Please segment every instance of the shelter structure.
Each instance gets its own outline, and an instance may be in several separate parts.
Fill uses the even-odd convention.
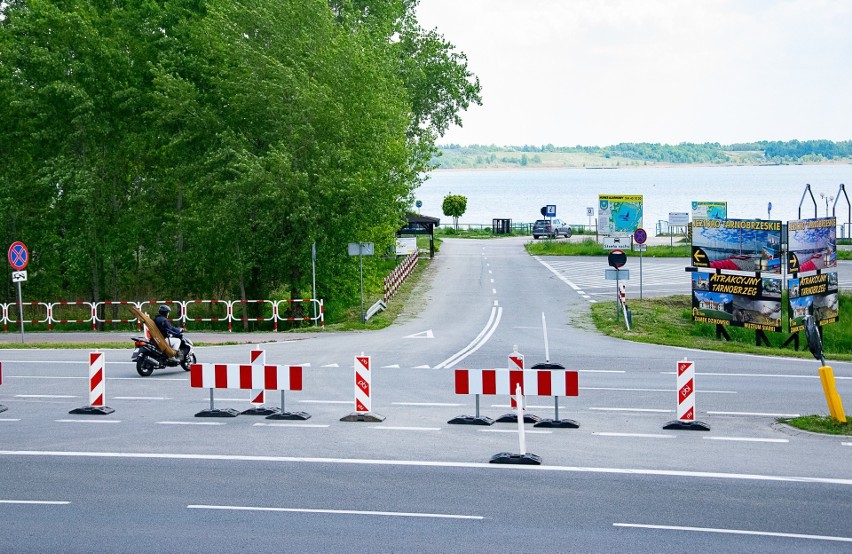
[[[396,233],[398,238],[405,235],[429,235],[430,241],[430,258],[434,258],[434,228],[440,225],[440,219],[428,216],[411,213],[406,214],[406,225],[400,228]]]

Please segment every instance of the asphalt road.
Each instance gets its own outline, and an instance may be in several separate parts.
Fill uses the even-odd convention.
[[[577,316],[589,309],[592,286],[573,287],[572,259],[560,260],[562,277],[525,252],[519,239],[487,241],[448,240],[429,269],[414,302],[396,325],[378,332],[284,335],[284,342],[262,343],[269,364],[305,364],[304,390],[285,393],[286,409],[309,413],[306,421],[271,421],[254,415],[223,419],[193,417],[210,404],[208,390],[190,388],[186,372],[171,369],[140,379],[124,346],[106,352],[107,404],[116,411],[108,416],[69,415],[69,410],[87,404],[87,352],[3,349],[0,426],[0,552],[232,552],[240,550],[406,552],[676,552],[849,552],[852,546],[848,517],[852,490],[852,439],[801,433],[774,422],[779,415],[827,412],[814,361],[713,353],[630,343],[604,337],[584,328]],[[580,429],[543,429],[525,425],[527,450],[542,457],[542,466],[501,466],[487,463],[493,454],[520,451],[517,425],[470,426],[446,424],[453,416],[474,414],[475,397],[454,395],[454,368],[504,368],[515,344],[529,365],[546,360],[542,316],[546,319],[550,360],[579,371],[580,396],[559,399],[559,416],[580,422]],[[696,363],[697,418],[711,426],[708,432],[663,431],[663,424],[676,418],[675,363],[685,357]],[[373,358],[373,412],[387,417],[380,423],[339,421],[354,410],[353,357],[363,352]],[[200,362],[247,363],[252,344],[200,348]],[[215,407],[249,408],[247,390],[217,390]],[[509,410],[506,396],[481,396],[480,413],[495,418]],[[852,399],[852,364],[834,363],[839,394]],[[553,418],[553,398],[530,397],[530,412]],[[688,280],[682,266],[673,265],[675,279]],[[280,397],[271,392],[266,404],[279,405]],[[663,279],[669,273],[644,260]]]

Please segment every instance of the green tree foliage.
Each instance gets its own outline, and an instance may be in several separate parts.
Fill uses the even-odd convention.
[[[32,253],[27,295],[44,299],[115,300],[163,297],[266,298],[310,295],[311,244],[318,245],[317,289],[332,317],[357,301],[357,263],[346,254],[348,241],[374,241],[379,252],[390,246],[435,151],[435,142],[458,118],[457,111],[480,101],[478,80],[468,71],[465,58],[437,33],[418,27],[413,0],[148,0],[117,3],[85,0],[32,0],[6,3],[0,23],[0,102],[0,198],[6,244],[23,239]],[[368,286],[379,287],[381,277],[372,265],[365,267]],[[14,292],[7,283],[0,300],[12,301]]]
[[[443,198],[442,209],[444,216],[453,217],[454,225],[455,229],[458,230],[458,218],[462,216],[466,210],[467,204],[467,198],[462,195],[457,195],[449,194]]]

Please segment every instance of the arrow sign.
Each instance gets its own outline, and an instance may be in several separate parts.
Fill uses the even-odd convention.
[[[706,253],[700,248],[694,248],[692,256],[694,265],[702,267],[708,267],[708,263]]]
[[[433,331],[430,328],[429,330],[414,334],[403,337],[405,338],[416,339],[420,338],[433,339],[434,337]]]

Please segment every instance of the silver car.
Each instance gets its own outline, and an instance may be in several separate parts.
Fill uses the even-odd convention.
[[[563,221],[559,219],[555,219],[547,220],[544,219],[540,220],[536,220],[533,225],[532,232],[534,240],[540,237],[558,238],[561,234],[567,238],[572,236],[571,228]]]

